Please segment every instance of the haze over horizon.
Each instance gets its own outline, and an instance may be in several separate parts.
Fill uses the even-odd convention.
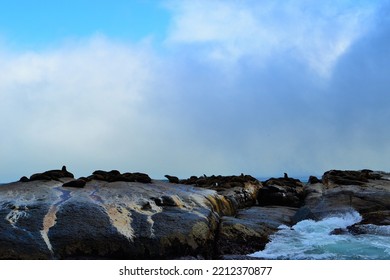
[[[39,0],[33,2],[20,0],[4,3],[0,12],[0,120],[2,131],[0,142],[0,183],[17,181],[21,176],[65,166],[78,177],[88,175],[97,169],[146,172],[153,178],[162,178],[166,173],[184,178],[194,175],[228,175],[244,173],[259,177],[282,176],[285,171],[291,176],[320,175],[330,169],[369,169],[390,171],[390,132],[387,128],[390,118],[390,0],[367,1],[249,0],[150,1],[146,0],[90,1],[83,0],[58,2]]]

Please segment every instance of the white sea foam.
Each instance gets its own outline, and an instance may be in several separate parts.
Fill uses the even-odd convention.
[[[271,240],[263,251],[256,252],[250,256],[271,259],[390,259],[390,251],[389,226],[381,226],[369,225],[370,230],[368,234],[356,235],[347,234],[341,235],[331,235],[330,232],[337,228],[343,228],[361,221],[361,217],[358,212],[354,211],[349,212],[327,217],[319,221],[307,220],[302,221],[292,227],[284,226],[280,226],[278,232],[271,236]]]

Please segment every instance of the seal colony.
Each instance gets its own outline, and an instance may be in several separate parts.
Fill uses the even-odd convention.
[[[100,170],[96,170],[90,176],[86,177],[81,177],[77,179],[67,182],[62,185],[64,187],[73,187],[80,188],[84,187],[86,183],[92,180],[99,180],[109,182],[116,182],[120,181],[127,182],[134,182],[149,183],[152,181],[148,174],[138,172],[132,173],[127,172],[122,174],[117,170],[106,171]],[[31,175],[29,179],[25,176],[21,177],[19,181],[22,182],[27,182],[41,180],[53,180],[60,181],[60,178],[74,178],[73,174],[67,171],[66,166],[63,166],[61,170],[52,170],[46,171],[42,173],[38,173]]]

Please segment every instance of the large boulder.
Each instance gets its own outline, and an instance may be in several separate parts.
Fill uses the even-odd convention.
[[[252,253],[256,251],[263,250],[265,246],[269,241],[270,235],[276,232],[281,224],[288,225],[292,224],[292,218],[296,212],[297,208],[278,206],[268,206],[266,207],[253,207],[246,209],[240,210],[235,217],[229,216],[222,217],[217,241],[217,253],[219,256],[228,255],[243,255]]]
[[[359,212],[363,217],[375,213],[382,212],[385,217],[389,214],[386,211],[390,209],[390,174],[383,172],[375,172],[370,170],[352,171],[347,171],[334,170],[323,173],[322,183],[309,184],[306,188],[308,194],[305,200],[305,206],[310,209],[311,213],[316,217],[321,218],[332,213],[346,211],[352,208]]]
[[[322,178],[322,182],[329,188],[338,186],[343,185],[364,185],[369,182],[373,180],[378,180],[382,178],[381,172],[376,172],[366,169],[358,171],[352,170],[332,170],[325,172]]]
[[[281,178],[272,178],[262,182],[263,186],[259,191],[258,196],[258,201],[259,205],[263,206],[272,205],[276,205],[294,207],[300,207],[303,203],[305,196],[304,185],[300,180],[288,177],[286,173],[285,176]]]
[[[220,216],[233,211],[231,203],[224,197],[213,190],[161,181],[153,181],[148,184],[137,182],[125,182],[121,181],[111,182],[96,180],[87,181],[83,188],[62,187],[64,183],[71,182],[73,178],[62,178],[61,181],[36,180],[27,182],[17,182],[0,186],[0,258],[8,259],[169,259],[190,256],[197,258],[212,258],[214,254],[214,247]]]

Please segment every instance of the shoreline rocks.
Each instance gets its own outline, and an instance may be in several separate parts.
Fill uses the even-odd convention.
[[[271,178],[262,182],[249,175],[227,176],[193,176],[187,179],[180,179],[176,176],[166,175],[167,181],[152,180],[146,173],[95,170],[92,175],[75,179],[65,166],[59,170],[53,170],[22,177],[19,182],[0,185],[0,258],[7,259],[201,259],[247,258],[242,256],[263,249],[271,236],[282,224],[290,226],[305,219],[319,220],[330,214],[355,209],[363,216],[362,222],[343,229],[334,229],[331,234],[364,234],[372,230],[371,225],[390,226],[390,173],[369,170],[353,171],[332,170],[325,172],[321,179],[311,176],[307,185],[285,174],[279,178]]]
[[[388,178],[390,175],[387,173],[376,172],[368,170],[356,171],[334,171],[325,172],[322,181],[324,183],[308,184],[306,188],[307,195],[303,204],[309,208],[314,215],[320,218],[333,212],[346,210],[352,208],[359,212],[360,214],[365,215],[372,212],[390,210],[390,182]]]
[[[269,237],[278,230],[278,227],[283,224],[287,225],[291,225],[292,220],[291,220],[297,209],[296,208],[281,206],[270,206],[262,207],[256,206],[238,211],[237,216],[223,216],[221,220],[217,243],[218,255],[246,255],[264,249],[265,245],[269,242]]]

